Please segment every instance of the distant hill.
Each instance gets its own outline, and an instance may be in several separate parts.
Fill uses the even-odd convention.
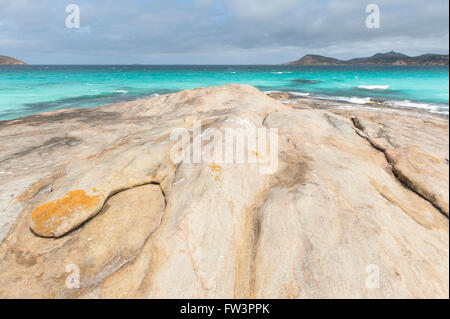
[[[27,64],[19,60],[6,56],[1,56],[0,54],[0,65],[25,65]]]
[[[356,58],[349,60],[343,60],[317,55],[306,55],[302,58],[296,61],[284,64],[287,65],[449,65],[449,55],[427,54],[415,57],[411,57],[404,54],[392,51],[387,53],[378,53],[370,57],[364,58]]]

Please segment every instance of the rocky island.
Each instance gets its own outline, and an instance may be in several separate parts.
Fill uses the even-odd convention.
[[[0,123],[0,298],[449,298],[449,153],[448,118],[415,111],[374,108],[303,99],[291,100],[280,94],[270,97],[249,85],[229,85],[220,87],[198,89],[91,109],[62,110]],[[261,174],[256,164],[194,163],[171,160],[170,151],[175,142],[169,137],[176,128],[192,129],[196,120],[201,120],[203,130],[253,127],[278,130],[278,170],[271,174]],[[70,282],[73,269],[78,269],[79,285]]]
[[[317,55],[307,55],[296,61],[287,63],[284,65],[344,65],[342,66],[351,65],[441,65],[439,66],[449,65],[449,55],[426,54],[415,57],[411,57],[404,54],[392,51],[385,53],[378,53],[370,57],[364,58],[356,58],[349,60],[343,60]]]
[[[0,65],[25,65],[27,64],[19,60],[6,56],[4,56],[0,55]]]

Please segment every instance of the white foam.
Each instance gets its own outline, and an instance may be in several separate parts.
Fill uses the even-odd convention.
[[[266,95],[274,93],[284,93],[280,91],[272,91],[268,90],[270,91],[264,91],[263,93],[267,94]]]
[[[387,85],[359,85],[358,88],[370,90],[385,90],[389,88],[391,86]]]
[[[364,98],[352,97],[348,99],[349,102],[357,104],[364,104],[372,102],[370,98]]]
[[[303,97],[310,96],[310,93],[294,92],[287,92],[288,94],[295,96],[299,96]],[[279,93],[286,93],[286,92],[278,91],[264,91],[265,94],[268,95],[266,94]]]
[[[370,103],[372,102],[371,98],[367,97],[363,98],[359,97],[321,97],[321,98],[329,100],[333,100],[338,101],[347,102],[355,104],[363,104]]]
[[[449,115],[448,109],[448,107],[446,111],[444,105],[432,104],[431,103],[415,102],[408,100],[403,100],[397,101],[391,100],[384,103],[388,105],[397,108],[410,108],[421,109],[426,110],[433,113],[445,114]]]
[[[119,93],[125,94],[129,92],[125,90],[117,90],[114,92]]]
[[[310,93],[294,92],[287,92],[290,94],[296,96],[300,96],[304,97],[306,96],[310,96]]]
[[[449,114],[448,106],[428,103],[419,102],[415,102],[408,100],[389,100],[381,102],[386,105],[390,106],[394,108],[409,108],[423,110],[433,113],[447,115]],[[372,104],[373,100],[369,97],[364,98],[356,97],[330,97],[324,99],[330,99],[338,101],[349,102],[355,104]]]
[[[420,102],[415,102],[408,100],[388,100],[380,103],[390,106],[394,108],[411,108],[423,110],[433,113],[445,115],[449,115],[449,110],[448,105],[440,104],[435,104]],[[375,102],[369,97],[349,97],[335,96],[311,95],[310,93],[296,92],[286,92],[291,95],[296,96],[306,97],[311,96],[311,97],[323,100],[327,100],[345,102],[353,104],[365,105],[366,104],[372,104]],[[278,91],[265,91],[264,94],[277,93],[283,93]]]

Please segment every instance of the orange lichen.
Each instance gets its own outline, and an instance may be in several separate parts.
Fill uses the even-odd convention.
[[[68,192],[64,198],[51,202],[45,204],[34,209],[31,216],[33,224],[33,230],[38,234],[44,236],[52,235],[54,230],[60,226],[63,222],[71,217],[75,214],[91,209],[97,205],[100,200],[98,196],[87,196],[84,190],[75,190],[75,191]]]
[[[215,164],[211,164],[210,167],[213,172],[220,172],[222,171],[222,167],[219,165]]]
[[[259,153],[255,151],[251,151],[249,152],[257,158],[257,159],[262,160],[263,160],[263,158],[262,154]]]
[[[223,168],[219,165],[215,164],[211,164],[210,167],[213,174],[214,176],[215,174],[215,179],[218,183],[219,182],[223,180],[222,175]]]

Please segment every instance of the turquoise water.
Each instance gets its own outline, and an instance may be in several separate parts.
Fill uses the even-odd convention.
[[[233,83],[241,83],[253,85],[263,91],[284,91],[306,96],[342,100],[359,103],[376,100],[398,107],[413,107],[448,115],[449,103],[449,67],[338,67],[334,66],[314,67],[270,66],[0,66],[0,121],[63,108],[87,108],[189,89]]]

